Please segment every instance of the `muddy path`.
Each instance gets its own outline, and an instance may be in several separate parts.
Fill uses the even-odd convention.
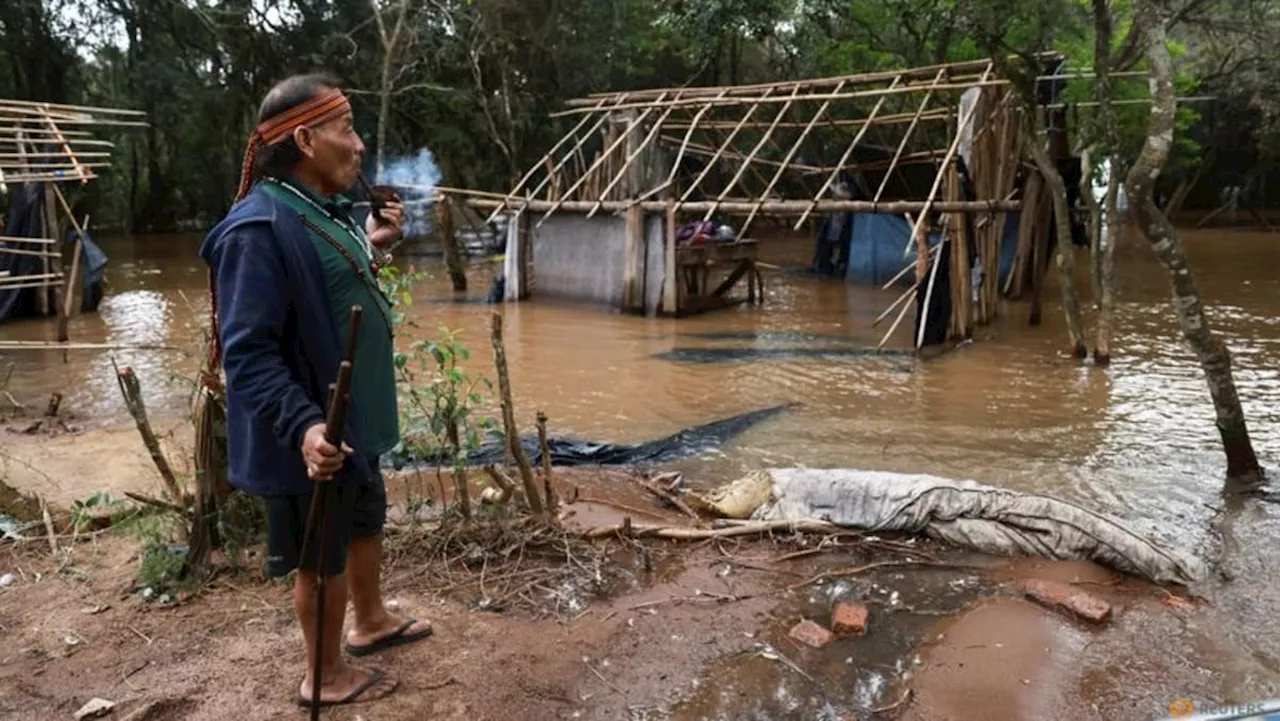
[[[1151,719],[1165,713],[1174,698],[1220,698],[1221,680],[1201,670],[1213,661],[1210,612],[1201,604],[1169,601],[1167,592],[1089,564],[987,558],[911,539],[845,538],[838,549],[812,553],[818,538],[782,537],[689,544],[607,541],[606,583],[595,594],[578,586],[568,601],[551,585],[528,590],[529,604],[483,606],[484,588],[458,581],[460,571],[423,564],[402,545],[387,561],[387,593],[404,611],[432,619],[437,633],[424,643],[393,650],[371,662],[397,675],[401,685],[390,699],[326,712],[324,719],[384,721],[419,719],[911,719],[922,721],[977,719]],[[0,546],[0,572],[14,575],[0,593],[0,719],[68,718],[93,697],[116,703],[111,719],[138,721],[302,718],[292,700],[303,669],[287,583],[263,581],[250,560],[241,571],[223,573],[195,598],[161,601],[138,585],[138,542],[117,532],[78,542],[71,556],[55,564],[43,542]],[[1098,625],[1027,599],[1022,584],[1034,577],[1066,582],[1112,605],[1111,619]],[[806,619],[827,628],[837,601],[861,604],[867,610],[866,631],[815,648],[795,640],[791,629]],[[571,523],[616,523],[621,513],[602,503],[573,506]],[[618,481],[619,470],[577,469],[562,474],[587,489]],[[644,509],[678,524],[680,520],[653,504]],[[643,507],[647,499],[619,494],[628,503]]]

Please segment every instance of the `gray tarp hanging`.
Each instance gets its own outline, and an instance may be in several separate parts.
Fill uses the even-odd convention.
[[[995,555],[1030,555],[1059,560],[1088,560],[1156,582],[1187,584],[1204,579],[1205,569],[1201,561],[1158,546],[1100,514],[1064,501],[941,477],[843,469],[794,469],[771,469],[760,473],[771,481],[771,498],[751,516],[761,520],[824,520],[843,526],[879,531],[922,533],[932,538]]]

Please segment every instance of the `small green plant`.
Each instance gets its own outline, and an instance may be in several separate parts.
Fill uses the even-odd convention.
[[[439,466],[450,466],[455,482],[455,496],[459,510],[465,517],[471,514],[466,478],[467,456],[481,445],[483,432],[496,426],[492,418],[476,415],[475,409],[485,403],[485,392],[492,392],[492,385],[487,378],[470,376],[459,364],[470,359],[469,350],[457,340],[460,332],[441,326],[439,338],[413,344],[411,353],[396,361],[404,398],[408,399],[402,410],[402,439],[396,454],[402,459],[435,460]]]

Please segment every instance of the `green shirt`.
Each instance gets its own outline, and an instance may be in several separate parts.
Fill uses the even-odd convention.
[[[399,425],[393,342],[388,324],[392,309],[383,294],[376,289],[376,283],[363,229],[349,218],[349,201],[339,195],[327,200],[298,181],[267,179],[261,183],[264,192],[313,222],[346,250],[345,256],[328,240],[308,227],[308,234],[319,256],[330,302],[330,315],[345,354],[348,343],[347,332],[352,305],[360,305],[364,309],[354,351],[351,398],[359,410],[363,440],[369,454],[384,454],[399,443]],[[352,268],[352,260],[361,269],[363,277]]]

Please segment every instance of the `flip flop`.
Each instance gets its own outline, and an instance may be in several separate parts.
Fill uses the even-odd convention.
[[[352,704],[357,702],[358,697],[384,680],[386,675],[380,670],[373,668],[369,678],[341,699],[332,701],[320,700],[320,707],[326,707]],[[362,700],[371,701],[384,698],[392,693],[398,685],[398,681],[393,681],[385,693]],[[296,700],[298,705],[304,708],[311,708],[312,703],[310,698],[299,695]]]
[[[408,618],[392,633],[371,643],[357,646],[349,643],[345,644],[345,649],[350,655],[360,657],[365,656],[394,647],[424,639],[432,635],[434,629],[429,626],[426,630],[413,634],[405,634],[418,620],[414,618]]]

